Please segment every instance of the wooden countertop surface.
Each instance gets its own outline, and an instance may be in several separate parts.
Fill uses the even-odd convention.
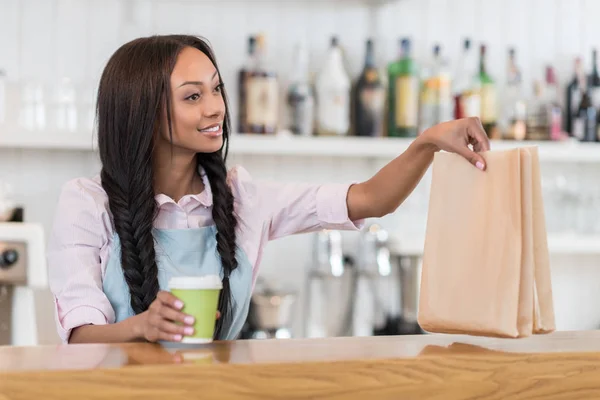
[[[559,332],[522,339],[503,339],[450,335],[434,335],[296,340],[266,340],[218,342],[208,345],[168,345],[141,343],[110,345],[71,345],[28,347],[0,347],[0,399],[79,399],[83,398],[144,399],[216,398],[221,399],[401,399],[600,399],[600,331]]]

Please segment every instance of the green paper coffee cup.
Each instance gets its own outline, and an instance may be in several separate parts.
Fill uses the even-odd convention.
[[[192,276],[174,277],[169,280],[169,288],[172,294],[183,302],[185,307],[180,311],[195,317],[194,334],[190,336],[184,336],[181,341],[183,343],[209,343],[213,341],[213,335],[215,327],[219,296],[222,285],[221,278],[217,275],[207,275],[203,276]]]

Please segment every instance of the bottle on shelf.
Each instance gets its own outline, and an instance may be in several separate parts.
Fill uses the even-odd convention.
[[[450,68],[448,60],[443,55],[440,48],[440,53],[436,63],[437,86],[437,100],[436,123],[441,123],[449,121],[454,118],[454,101],[452,93],[452,80]]]
[[[534,85],[534,96],[531,103],[528,107],[527,132],[527,139],[532,140],[553,140],[557,141],[562,140],[565,136],[562,130],[562,111],[558,100],[559,94],[559,90],[555,73],[554,68],[550,66],[546,66],[545,71],[545,82],[536,81]]]
[[[591,100],[593,105],[596,109],[600,109],[600,76],[598,72],[597,61],[597,53],[596,49],[593,49],[592,54],[592,70],[588,78],[588,89]]]
[[[471,40],[467,38],[463,43],[463,51],[458,63],[458,68],[455,74],[455,78],[453,82],[454,108],[454,118],[459,119],[467,117],[481,117],[481,107],[480,84],[477,71],[477,56],[471,45]]]
[[[249,123],[247,110],[248,106],[248,100],[247,95],[249,83],[252,78],[252,73],[255,69],[256,61],[255,53],[256,47],[256,38],[252,35],[248,37],[247,58],[243,66],[239,71],[238,80],[238,133],[246,133],[251,132]]]
[[[388,126],[388,132],[389,136],[402,137],[414,137],[417,135],[418,115],[419,91],[419,83],[418,72],[416,63],[411,56],[411,43],[409,39],[402,39],[401,44],[401,54],[399,59],[388,66],[389,83],[388,96],[389,111]]]
[[[436,44],[433,48],[433,56],[431,62],[427,65],[421,68],[421,87],[419,117],[419,132],[422,132],[430,127],[440,123],[452,120],[454,115],[450,73],[448,67],[448,63],[443,57],[441,51],[441,46]]]
[[[50,119],[49,123],[51,131],[75,133],[78,129],[77,110],[77,98],[75,85],[69,77],[64,77],[54,86],[49,106],[50,110]]]
[[[96,128],[96,107],[95,107],[97,95],[97,89],[93,83],[93,79],[91,77],[87,77],[78,92],[78,113],[79,129],[86,132],[94,132]]]
[[[484,128],[489,137],[493,139],[498,139],[499,135],[497,127],[497,96],[495,83],[492,77],[488,73],[486,67],[486,45],[480,45],[480,61],[479,74],[481,103],[481,120]]]
[[[347,135],[350,127],[350,101],[351,81],[344,67],[342,52],[337,37],[333,36],[331,40],[330,49],[325,63],[322,69],[318,74],[315,85],[316,89],[316,123],[317,135],[322,136],[338,136]]]
[[[534,84],[533,96],[528,106],[527,123],[527,131],[526,136],[527,140],[547,140],[550,136],[550,122],[548,116],[548,106],[546,100],[546,95],[544,86],[542,82],[537,79]]]
[[[582,92],[583,92],[579,106],[573,122],[573,135],[582,142],[593,142],[597,140],[597,109],[593,106],[590,94],[586,87],[584,87]]]
[[[294,68],[290,84],[287,95],[288,115],[289,127],[293,134],[304,136],[309,136],[313,135],[314,125],[314,113],[315,103],[313,89],[309,81],[308,74],[308,51],[305,44],[302,42],[296,45]]]
[[[437,123],[438,99],[438,76],[437,71],[440,55],[440,45],[434,45],[433,49],[432,58],[430,61],[422,64],[420,70],[420,84],[419,107],[419,126],[418,128],[419,134]]]
[[[24,82],[21,87],[20,100],[20,107],[18,115],[18,124],[19,128],[29,131],[37,131],[46,130],[48,127],[47,123],[46,96],[44,85],[35,80],[25,77]]]
[[[557,141],[564,140],[567,136],[562,127],[563,112],[559,101],[560,93],[560,89],[554,68],[551,66],[546,66],[546,87],[549,121],[550,131],[549,135],[551,140]]]
[[[366,45],[366,51],[364,67],[358,79],[354,90],[352,103],[354,108],[353,113],[353,124],[355,136],[372,136],[374,137],[383,136],[383,125],[385,105],[385,88],[375,61],[375,53],[373,39],[368,39]]]
[[[575,120],[579,111],[579,107],[586,85],[584,72],[581,57],[576,57],[574,64],[574,75],[567,87],[566,92],[565,119],[565,129],[568,134],[576,138],[575,125]]]
[[[592,55],[592,71],[589,77],[588,76],[588,81],[590,96],[593,108],[595,109],[597,115],[596,126],[596,134],[592,136],[591,131],[588,137],[587,134],[584,140],[589,142],[596,141],[600,141],[600,75],[598,71],[597,60],[597,50],[593,48]]]
[[[507,83],[504,95],[504,102],[501,131],[503,132],[503,138],[511,140],[524,140],[526,135],[527,110],[526,101],[523,95],[522,80],[522,74],[516,62],[516,53],[514,48],[510,48],[508,56],[507,75]]]
[[[260,34],[256,36],[256,66],[248,79],[246,99],[247,99],[246,108],[248,124],[250,133],[267,134],[272,134],[276,132],[278,127],[279,103],[279,97],[278,76],[276,72],[269,67],[266,58],[266,43],[264,35]]]

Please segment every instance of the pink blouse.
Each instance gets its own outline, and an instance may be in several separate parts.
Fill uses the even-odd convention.
[[[63,341],[67,343],[72,328],[88,324],[103,324],[114,323],[115,317],[114,312],[102,289],[102,283],[113,240],[113,228],[112,219],[108,206],[108,198],[100,183],[100,176],[92,178],[79,178],[67,182],[61,192],[47,250],[47,259],[50,288],[55,298],[58,330]],[[240,166],[229,171],[228,180],[233,192],[235,210],[238,217],[237,239],[238,245],[245,252],[253,267],[253,286],[256,281],[263,250],[268,241],[292,234],[315,231],[322,229],[357,230],[363,225],[363,221],[349,221],[346,199],[350,184],[328,184],[324,185],[258,182],[252,179],[248,172]],[[212,195],[208,179],[203,175],[205,190],[199,194],[185,196],[177,202],[163,194],[155,196],[159,212],[153,225],[159,229],[187,229],[212,225]]]

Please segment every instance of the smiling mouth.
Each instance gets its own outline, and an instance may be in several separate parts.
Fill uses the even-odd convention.
[[[199,129],[199,132],[203,132],[212,133],[217,132],[221,129],[220,124],[215,124],[203,129]]]
[[[202,129],[198,129],[198,132],[210,137],[220,137],[223,133],[222,127],[220,123],[219,123],[208,126]]]

